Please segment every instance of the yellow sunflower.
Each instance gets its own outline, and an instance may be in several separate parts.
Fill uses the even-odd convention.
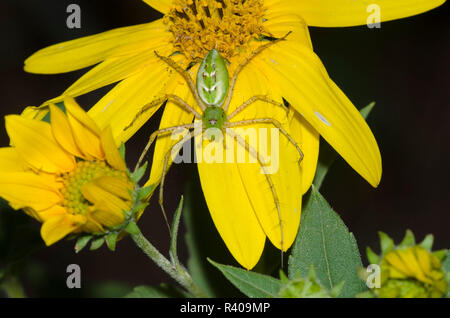
[[[73,99],[66,99],[65,103],[67,114],[54,105],[50,105],[51,123],[15,115],[5,116],[6,127],[12,146],[0,148],[0,196],[9,202],[14,209],[22,209],[29,215],[43,223],[41,230],[41,236],[47,245],[51,245],[71,233],[101,233],[122,223],[125,219],[124,211],[130,211],[133,201],[130,192],[134,191],[134,184],[128,176],[126,166],[116,146],[110,127],[100,130],[96,124]]]
[[[284,99],[291,105],[289,117],[280,119],[285,129],[301,148],[305,156],[299,169],[296,165],[297,158],[291,147],[280,147],[280,172],[272,177],[279,196],[285,244],[281,244],[279,221],[274,201],[265,189],[268,184],[261,184],[259,171],[233,165],[216,165],[198,164],[203,191],[213,219],[221,235],[234,257],[246,268],[252,268],[258,261],[263,249],[266,236],[276,246],[285,250],[293,243],[300,219],[301,198],[312,182],[316,168],[320,134],[363,177],[373,186],[378,186],[381,176],[381,158],[377,144],[369,128],[352,103],[329,77],[323,65],[312,49],[308,26],[350,26],[367,24],[367,5],[360,1],[338,0],[292,1],[288,0],[143,0],[164,14],[164,18],[150,23],[117,29],[91,36],[54,45],[37,52],[24,63],[27,72],[52,74],[72,71],[99,63],[65,91],[65,95],[78,96],[115,82],[120,82],[88,111],[101,128],[111,125],[114,138],[119,141],[127,141],[159,108],[155,106],[135,119],[145,105],[159,97],[163,106],[165,94],[176,94],[195,107],[194,99],[183,78],[155,55],[170,56],[194,77],[198,68],[198,62],[214,47],[228,60],[230,75],[258,47],[275,38],[280,38],[291,32],[287,38],[252,58],[239,75],[231,103],[230,112],[252,96],[265,95],[280,102]],[[440,0],[379,0],[372,3],[380,5],[382,21],[401,18],[429,10],[446,1]],[[157,138],[149,184],[155,184],[160,181],[163,168],[163,158],[174,142],[170,137]],[[169,101],[165,106],[160,128],[192,123],[195,116]],[[274,107],[264,102],[257,102],[242,113],[238,119],[277,117]],[[60,101],[61,97],[49,101]]]

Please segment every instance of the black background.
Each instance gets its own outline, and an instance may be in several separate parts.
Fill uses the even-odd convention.
[[[382,230],[399,241],[407,229],[412,229],[420,240],[429,232],[435,235],[435,248],[450,247],[449,218],[450,196],[448,182],[449,177],[450,103],[450,5],[448,4],[425,14],[406,19],[383,23],[381,29],[369,29],[365,27],[343,28],[310,28],[311,35],[315,51],[321,57],[331,77],[359,109],[375,100],[377,105],[368,121],[379,144],[383,160],[383,176],[379,189],[373,189],[340,158],[333,167],[324,183],[321,192],[355,235],[362,254],[368,245],[379,251],[377,231]],[[35,51],[51,44],[105,31],[113,28],[152,21],[162,15],[138,0],[113,0],[81,1],[49,0],[45,1],[1,0],[0,5],[0,70],[1,74],[0,97],[0,127],[4,127],[3,115],[20,112],[25,106],[36,105],[59,94],[85,72],[85,70],[59,75],[44,75],[28,74],[23,71],[23,61]],[[21,277],[30,296],[71,296],[118,295],[139,284],[156,284],[168,281],[167,277],[138,250],[129,239],[124,239],[113,254],[104,247],[98,252],[72,253],[73,242],[63,241],[49,248],[39,245],[31,257],[25,273]],[[170,211],[174,210],[188,180],[197,180],[196,168],[178,164],[170,171],[166,185],[166,208]],[[140,224],[144,232],[161,250],[167,250],[168,240],[167,231],[155,198]],[[65,288],[66,266],[71,263],[81,264],[84,286],[90,288],[75,291]],[[139,151],[152,131],[157,127],[159,113],[131,140],[140,147],[128,147],[130,164],[135,162]],[[79,3],[82,11],[82,29],[68,29],[66,25],[66,7],[71,3]],[[108,87],[78,99],[87,109],[107,91]],[[0,145],[7,146],[9,141],[5,129],[0,128]],[[28,233],[18,232],[11,239],[16,245]],[[7,216],[9,221],[18,222],[16,214]],[[30,220],[32,228],[39,229],[37,222]],[[0,246],[0,251],[10,249],[10,246]],[[109,290],[102,294],[98,288]],[[119,281],[108,285],[102,283]],[[203,200],[200,194],[196,200]]]

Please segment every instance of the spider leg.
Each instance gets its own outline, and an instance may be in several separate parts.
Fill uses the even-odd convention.
[[[188,85],[189,88],[196,100],[200,108],[201,108],[203,112],[206,108],[206,107],[201,100],[199,96],[194,82],[188,72],[179,65],[173,60],[169,57],[160,56],[155,50],[155,55],[160,59],[165,62],[168,66],[172,68],[180,74],[185,80]]]
[[[247,141],[237,134],[232,130],[226,128],[226,133],[230,135],[232,138],[236,138],[237,142],[243,147],[255,158],[256,158],[261,166],[261,168],[269,185],[277,211],[279,220],[280,232],[281,236],[280,240],[281,252],[281,265],[283,268],[283,254],[284,238],[282,222],[281,214],[281,210],[279,198],[272,179],[269,174],[265,167],[263,158],[260,155],[251,145],[247,143]]]
[[[293,32],[289,31],[286,35],[281,38],[275,40],[260,46],[256,49],[247,57],[246,57],[236,69],[233,76],[228,94],[227,100],[226,101],[224,107],[225,113],[228,109],[233,95],[235,85],[239,74],[246,65],[256,56],[262,52],[266,49],[277,43],[286,39],[288,35]]]
[[[193,129],[195,124],[191,123],[192,124],[179,125],[177,126],[164,128],[156,131],[152,133],[146,146],[139,159],[137,164],[135,168],[135,172],[141,165],[143,161],[151,146],[155,140],[158,136],[172,132],[178,129]]]
[[[247,126],[249,125],[262,123],[263,124],[271,124],[280,130],[282,133],[297,150],[300,156],[299,164],[302,160],[303,160],[304,156],[303,152],[299,146],[295,141],[289,134],[276,119],[270,118],[261,118],[259,119],[245,120],[231,123],[227,123],[224,125],[228,128],[232,128],[240,126]]]
[[[240,113],[246,108],[252,104],[258,101],[261,101],[269,103],[282,108],[287,112],[290,110],[283,104],[271,99],[264,95],[257,95],[252,97],[241,105],[228,116],[227,117],[228,120],[230,120],[236,116]]]
[[[133,120],[129,125],[124,128],[124,131],[127,130],[132,127],[139,117],[143,115],[145,112],[154,107],[158,106],[162,104],[167,100],[167,101],[171,101],[175,104],[179,106],[188,112],[194,114],[194,116],[199,120],[202,116],[195,110],[186,102],[181,98],[175,95],[170,94],[166,94],[165,96],[154,100],[151,102],[143,106],[141,110],[138,112]]]

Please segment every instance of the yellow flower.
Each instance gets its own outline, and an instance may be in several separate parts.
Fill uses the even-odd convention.
[[[428,235],[421,243],[417,244],[413,233],[409,229],[400,245],[395,246],[393,240],[384,233],[380,232],[380,239],[382,252],[380,256],[376,255],[369,247],[367,250],[367,255],[370,263],[381,265],[381,284],[378,288],[371,290],[372,294],[378,297],[385,298],[437,298],[445,296],[447,289],[446,275],[442,263],[447,254],[446,250],[432,252],[433,239],[433,235]]]
[[[121,224],[125,219],[124,211],[130,211],[133,201],[129,191],[134,191],[134,185],[128,176],[127,169],[114,141],[110,128],[100,130],[96,123],[91,119],[73,99],[65,99],[66,114],[54,105],[50,105],[51,123],[16,115],[5,116],[6,129],[10,138],[11,146],[0,148],[0,196],[7,200],[13,209],[22,209],[28,214],[42,223],[41,235],[47,245],[51,245],[71,233],[102,233],[106,230]]]
[[[280,172],[273,176],[274,187],[280,195],[281,215],[285,243],[281,245],[279,219],[274,202],[266,184],[261,185],[259,171],[238,165],[198,164],[203,190],[213,219],[221,235],[234,257],[246,268],[251,268],[257,263],[264,247],[266,236],[276,246],[285,250],[293,243],[300,221],[301,197],[311,185],[316,168],[319,145],[319,135],[323,136],[350,165],[373,186],[378,186],[381,176],[381,158],[377,144],[368,126],[352,103],[329,77],[321,61],[313,52],[307,26],[347,26],[367,24],[367,6],[360,1],[336,0],[294,1],[286,0],[222,0],[143,0],[164,14],[164,18],[150,23],[117,29],[91,36],[54,45],[37,52],[25,62],[25,71],[52,74],[72,71],[99,63],[65,91],[66,95],[77,96],[116,82],[121,82],[102,98],[89,112],[102,128],[111,125],[115,140],[127,141],[160,107],[154,107],[133,121],[146,104],[169,93],[177,95],[199,110],[183,78],[155,55],[170,56],[183,68],[188,68],[191,76],[197,72],[199,59],[215,47],[230,62],[229,70],[232,75],[239,64],[261,45],[274,38],[280,38],[291,32],[287,38],[254,57],[239,75],[231,103],[230,112],[252,96],[265,95],[280,102],[284,99],[291,105],[289,117],[280,119],[284,128],[300,146],[305,156],[299,169],[293,147],[280,147]],[[380,0],[374,2],[380,6],[383,21],[404,17],[423,12],[442,4],[444,0],[409,0]],[[156,144],[149,184],[157,184],[161,178],[164,156],[174,143],[169,136],[159,138]],[[160,128],[191,123],[195,116],[169,101],[165,106]],[[279,116],[273,106],[263,102],[257,102],[239,115],[236,120]],[[39,115],[39,109],[28,109],[29,114]],[[164,105],[164,97],[158,106]],[[60,101],[60,97],[49,102]]]

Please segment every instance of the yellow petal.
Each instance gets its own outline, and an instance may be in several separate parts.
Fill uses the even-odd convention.
[[[136,115],[141,112],[142,108],[156,99],[161,97],[162,91],[171,78],[167,70],[167,65],[161,61],[143,69],[141,72],[129,77],[118,84],[95,105],[88,112],[89,116],[94,119],[101,129],[110,126],[115,140],[118,143],[127,141],[159,108],[160,105],[149,110],[136,119]],[[133,126],[129,127],[134,120]]]
[[[104,153],[101,144],[100,137],[101,133],[100,130],[96,124],[87,114],[75,101],[73,98],[66,98],[64,102],[67,112],[67,117],[71,127],[76,144],[86,159],[90,160],[97,159],[104,159]]]
[[[18,209],[26,207],[30,207],[37,211],[45,210],[62,201],[62,198],[58,190],[60,188],[60,184],[55,181],[51,182],[50,178],[45,178],[30,172],[0,172],[0,196],[7,200],[14,209]]]
[[[12,147],[4,147],[0,148],[0,169],[1,171],[10,172],[18,172],[25,171],[27,167],[27,165],[20,156],[16,149]]]
[[[55,217],[64,215],[68,213],[66,209],[60,205],[54,205],[48,209],[41,211],[35,213],[38,214],[40,222],[45,222],[50,219]]]
[[[147,4],[160,12],[165,14],[168,13],[173,2],[173,0],[142,0]]]
[[[122,216],[117,213],[113,213],[112,214],[110,210],[98,209],[93,209],[90,213],[92,219],[106,227],[113,227],[122,224],[124,220],[123,214]]]
[[[294,13],[302,16],[306,21],[309,26],[330,27],[341,27],[362,25],[366,25],[371,14],[375,12],[371,5],[378,5],[381,15],[381,21],[389,21],[416,15],[430,10],[443,4],[446,0],[380,0],[364,1],[342,0],[327,0],[299,1],[265,0],[267,7],[275,6],[279,6],[283,8],[286,13]]]
[[[100,223],[91,215],[91,211],[87,211],[86,217],[87,219],[86,223],[83,225],[82,230],[84,232],[91,233],[95,233],[104,232],[104,229],[101,223]]]
[[[49,246],[60,240],[70,233],[76,230],[83,224],[86,222],[86,217],[79,215],[64,214],[49,219],[42,225],[41,230],[41,235],[45,242],[47,246]]]
[[[398,271],[410,277],[414,277],[414,272],[411,271],[411,270],[404,262],[397,252],[392,252],[387,254],[386,254],[384,258]]]
[[[271,47],[255,58],[254,62],[261,61],[264,69],[270,76],[271,82],[293,107],[298,112],[307,120],[350,165],[374,187],[378,186],[381,178],[381,156],[375,139],[369,127],[356,108],[340,89],[332,82],[320,60],[309,48],[286,40]]]
[[[52,74],[72,71],[90,66],[116,54],[125,54],[127,46],[131,46],[134,52],[136,43],[142,43],[152,36],[153,31],[162,27],[162,21],[158,20],[154,22],[132,26],[114,29],[106,32],[69,41],[56,44],[43,49],[35,53],[25,61],[25,71],[33,73]]]
[[[124,180],[120,178],[109,176],[104,176],[95,179],[91,182],[103,189],[120,198],[131,201],[132,199],[131,194],[130,196],[129,190],[133,190],[133,184],[129,181]]]
[[[94,205],[92,210],[91,215],[95,220],[104,225],[108,227],[114,226],[122,223],[124,219],[124,215],[123,211],[127,211],[130,209],[130,205],[115,195],[105,189],[94,182],[86,183],[82,188],[82,193],[85,198]]]
[[[271,35],[277,38],[280,38],[284,36],[289,32],[292,33],[288,36],[288,40],[297,42],[312,48],[312,44],[310,36],[308,27],[306,23],[303,18],[299,15],[294,14],[285,12],[286,11],[277,6],[269,6],[267,11],[264,17],[267,20],[264,23],[264,27],[269,31]]]
[[[316,130],[299,114],[295,111],[291,110],[289,115],[290,117],[290,134],[300,147],[304,155],[304,157],[300,165],[301,184],[302,183],[301,189],[301,194],[305,194],[309,189],[313,182],[315,175],[318,161],[320,141],[320,136]]]
[[[120,154],[113,138],[112,132],[110,126],[109,126],[103,130],[101,137],[101,142],[103,150],[105,154],[106,160],[110,166],[118,170],[125,171],[128,169],[123,159]]]
[[[239,170],[237,165],[232,163],[224,163],[210,164],[203,162],[197,164],[203,191],[212,219],[220,235],[234,258],[246,269],[252,269],[258,262],[263,251],[265,243],[265,235],[254,212],[241,178]],[[200,141],[197,139],[196,144]]]
[[[151,38],[151,42],[147,44],[143,43],[139,44],[146,50],[141,50],[131,55],[122,55],[115,57],[108,58],[104,61],[90,70],[66,90],[63,94],[64,95],[75,97],[88,93],[97,89],[122,80],[139,72],[147,66],[155,63],[158,59],[154,52],[163,49],[167,44],[167,39],[168,35],[162,27],[158,33],[157,31],[158,37]]]
[[[53,134],[56,140],[60,146],[70,153],[78,157],[83,158],[83,155],[78,147],[76,143],[73,135],[72,130],[67,117],[62,110],[53,104],[50,104],[51,118],[51,125]]]
[[[431,259],[430,254],[425,248],[419,247],[415,247],[414,250],[417,259],[420,266],[420,267],[425,274],[427,277],[431,271]]]
[[[67,152],[58,144],[53,135],[49,124],[38,120],[27,119],[17,115],[10,115],[5,117],[5,123],[8,134],[17,151],[23,159],[31,166],[37,170],[52,173],[66,172],[74,169],[76,164],[73,156]]]
[[[409,270],[412,274],[411,276],[412,276],[423,282],[430,283],[432,283],[425,276],[411,248],[406,250],[398,250],[397,252],[399,256],[402,260],[405,265]]]
[[[48,114],[49,110],[47,106],[41,107],[29,106],[25,108],[21,114],[21,116],[25,118],[32,119],[41,120]]]

